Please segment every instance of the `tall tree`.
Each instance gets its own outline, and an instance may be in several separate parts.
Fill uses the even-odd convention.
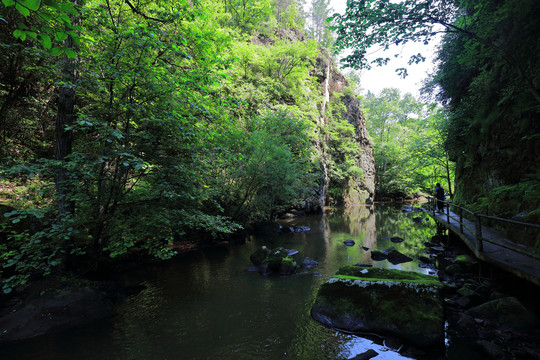
[[[57,197],[58,215],[59,221],[62,222],[74,215],[74,202],[69,199],[69,194],[73,185],[70,180],[68,171],[65,166],[67,158],[72,152],[73,135],[71,130],[76,116],[75,111],[75,100],[77,76],[76,58],[66,55],[76,53],[76,41],[79,39],[74,39],[75,35],[66,34],[67,35],[63,48],[69,52],[63,56],[61,73],[62,77],[58,100],[58,110],[56,122],[56,133],[55,158],[59,163],[56,172],[55,180]],[[79,16],[72,14],[70,24],[74,24],[77,20]],[[76,0],[73,0],[72,5],[77,6]],[[73,21],[76,16],[77,19]]]
[[[309,26],[308,28],[310,36],[324,46],[328,48],[332,45],[333,40],[328,21],[333,10],[330,6],[330,0],[311,0],[311,6],[309,10]]]
[[[364,104],[366,111],[366,123],[374,141],[374,152],[376,171],[376,185],[379,196],[401,196],[419,191],[430,193],[435,182],[444,182],[448,185],[448,189],[452,192],[454,166],[449,160],[448,152],[444,149],[446,119],[445,114],[440,107],[433,105],[428,106],[416,99],[410,94],[401,95],[398,89],[385,88],[377,96],[369,91],[365,99]]]

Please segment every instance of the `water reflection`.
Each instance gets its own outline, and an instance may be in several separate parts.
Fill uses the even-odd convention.
[[[310,310],[320,285],[345,264],[368,263],[375,266],[425,272],[415,261],[394,266],[387,261],[374,262],[364,247],[371,249],[393,247],[416,260],[424,252],[422,244],[435,230],[427,222],[415,223],[412,219],[413,213],[403,213],[399,207],[381,206],[357,206],[343,209],[326,209],[326,215],[291,220],[285,224],[310,226],[311,231],[297,234],[282,234],[274,238],[255,237],[244,245],[184,255],[170,262],[139,269],[126,274],[120,280],[127,284],[145,283],[147,289],[117,306],[115,317],[87,327],[45,337],[0,349],[4,359],[156,359],[348,359],[371,348],[379,353],[378,359],[406,359],[401,355],[371,341],[325,328],[311,319]],[[319,267],[312,269],[302,269],[292,277],[266,277],[246,270],[250,266],[249,255],[263,245],[298,249],[300,256],[307,256],[318,261]],[[393,236],[400,236],[406,240],[396,245],[388,239]],[[342,243],[351,238],[356,244],[350,248]],[[321,273],[321,277],[313,276],[314,272]]]

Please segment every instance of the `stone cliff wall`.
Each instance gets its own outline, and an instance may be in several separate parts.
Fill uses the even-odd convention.
[[[318,185],[313,191],[312,195],[301,206],[306,212],[320,212],[327,205],[348,205],[372,203],[374,199],[375,189],[374,181],[375,171],[372,147],[368,135],[364,117],[360,109],[360,104],[357,98],[351,94],[346,94],[346,89],[349,84],[341,72],[336,67],[333,59],[326,51],[321,50],[319,56],[312,64],[313,68],[311,74],[320,85],[320,91],[321,99],[318,104],[313,105],[318,107],[319,118],[313,120],[316,125],[315,137],[313,141],[313,146],[318,158]],[[329,109],[331,101],[340,102],[344,105],[345,110],[341,112],[340,117],[348,122],[354,127],[355,133],[353,141],[358,145],[359,153],[355,155],[355,165],[362,170],[362,176],[350,177],[339,183],[341,196],[339,201],[332,199],[328,196],[329,185],[332,179],[329,173],[329,163],[339,161],[333,158],[328,152],[328,138],[326,134],[326,127],[331,126],[332,118],[329,114]],[[261,33],[255,36],[250,40],[255,44],[269,46],[274,44],[274,39],[286,39],[292,42],[297,41],[305,41],[307,37],[299,31],[294,29],[283,29],[275,31],[272,37]]]
[[[330,125],[328,118],[327,109],[327,103],[331,101],[339,101],[345,106],[345,110],[339,115],[355,128],[355,136],[354,140],[358,145],[361,150],[355,159],[355,165],[362,170],[363,176],[356,178],[351,177],[345,182],[341,184],[342,190],[342,201],[332,204],[326,196],[326,205],[343,205],[347,206],[357,204],[372,203],[375,195],[375,170],[372,145],[369,139],[365,119],[361,110],[358,98],[353,95],[349,94],[345,91],[349,84],[341,72],[335,66],[333,58],[326,53],[322,51],[316,63],[317,74],[324,74],[324,77],[319,77],[324,98],[320,113],[326,127]],[[319,70],[318,68],[324,69],[324,71]]]

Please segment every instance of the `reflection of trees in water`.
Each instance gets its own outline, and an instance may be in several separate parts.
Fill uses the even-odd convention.
[[[353,206],[344,208],[330,208],[326,209],[325,224],[325,239],[327,247],[327,253],[326,260],[329,265],[337,270],[339,267],[347,264],[352,265],[360,262],[364,263],[371,262],[369,252],[364,251],[360,246],[366,246],[371,248],[376,245],[376,235],[375,216],[373,212],[373,207],[365,206]],[[356,244],[353,246],[345,246],[343,242],[348,239],[354,240]]]
[[[431,237],[436,233],[436,227],[432,220],[423,212],[402,212],[400,207],[385,205],[378,205],[376,211],[376,219],[378,230],[379,247],[382,248],[393,246],[397,250],[414,258],[420,256],[425,250],[424,242],[429,241]],[[405,241],[398,244],[393,243],[387,239],[394,236],[402,237]],[[416,217],[420,217],[424,220],[418,223],[412,220]]]
[[[376,248],[377,244],[376,227],[376,218],[373,206],[356,206],[345,209],[344,218],[349,222],[349,225],[351,234],[363,234],[363,240],[362,245],[371,249]]]
[[[330,228],[330,224],[332,217],[328,216],[328,213],[325,214],[327,215],[322,217],[321,225],[321,229],[322,231],[325,244],[328,246],[330,242],[330,232],[331,234]]]
[[[367,263],[373,263],[370,256],[370,251],[363,251],[361,245],[371,249],[384,249],[392,247],[416,260],[425,250],[424,242],[428,240],[435,232],[435,226],[423,212],[402,212],[400,206],[378,204],[374,206],[356,206],[344,208],[331,208],[326,210],[326,215],[324,219],[324,236],[328,254],[327,260],[336,264],[341,261],[341,265],[358,262]],[[389,263],[383,262],[377,266],[396,268],[414,271],[418,271],[418,265],[416,261],[411,263],[400,264],[395,266]],[[356,243],[354,247],[344,247],[343,241],[347,239],[353,239]],[[396,236],[406,240],[401,243],[392,243],[390,238]],[[423,217],[422,223],[413,222],[413,217]]]
[[[325,223],[325,241],[328,243],[335,243],[339,242],[340,246],[343,245],[342,242],[347,239],[352,239],[356,242],[364,243],[363,241],[366,236],[366,220],[372,215],[368,207],[362,206],[352,206],[354,207],[338,208],[330,208],[326,210]]]

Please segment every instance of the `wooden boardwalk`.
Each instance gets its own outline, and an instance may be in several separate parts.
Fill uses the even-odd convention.
[[[492,264],[540,286],[540,260],[533,250],[523,245],[517,244],[508,240],[503,232],[479,224],[462,217],[460,222],[460,215],[450,211],[448,205],[442,213],[424,209],[423,210],[438,223],[449,229],[462,239],[475,255],[478,259]],[[476,236],[480,233],[480,237]]]

